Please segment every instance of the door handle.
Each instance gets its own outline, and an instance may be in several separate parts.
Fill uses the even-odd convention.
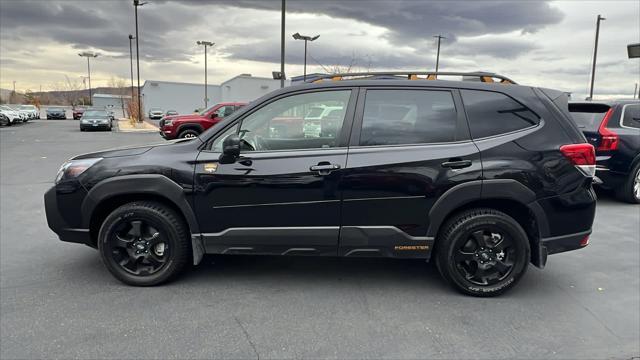
[[[332,164],[328,162],[321,162],[316,165],[311,166],[310,169],[312,171],[316,171],[320,175],[329,175],[331,171],[337,170],[341,168],[342,167],[338,164]]]
[[[455,169],[459,169],[468,167],[472,165],[472,161],[470,160],[454,159],[449,159],[451,160],[442,163],[441,166],[443,167]]]

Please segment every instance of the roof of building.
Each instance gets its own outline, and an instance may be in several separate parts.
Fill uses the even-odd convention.
[[[93,94],[93,97],[96,98],[131,98],[131,96],[130,95],[126,95],[108,94]]]

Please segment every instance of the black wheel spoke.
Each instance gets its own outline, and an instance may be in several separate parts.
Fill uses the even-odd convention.
[[[471,261],[475,261],[475,257],[474,253],[465,252],[461,250],[459,250],[454,254],[454,258],[456,262]]]
[[[484,232],[483,230],[480,230],[473,232],[472,235],[473,238],[476,242],[478,246],[479,247],[483,248],[487,247],[487,245]]]
[[[477,279],[480,283],[485,284],[487,284],[487,279],[486,281],[487,274],[485,270],[482,267],[478,266],[473,274],[472,278]]]
[[[152,249],[147,255],[146,253],[145,258],[149,264],[151,264],[154,268],[163,265],[165,261],[160,257],[155,254]]]
[[[132,243],[132,240],[121,236],[122,235],[116,234],[114,242],[114,246],[116,247],[125,248],[125,249],[130,247]]]
[[[154,232],[151,236],[144,240],[148,241],[149,245],[149,247],[152,247],[159,243],[161,243],[161,237],[159,232]]]

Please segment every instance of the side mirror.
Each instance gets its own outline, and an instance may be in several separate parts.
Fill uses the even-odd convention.
[[[235,162],[240,156],[240,138],[237,134],[232,134],[224,139],[222,146],[222,153],[219,160],[220,163],[226,164]]]

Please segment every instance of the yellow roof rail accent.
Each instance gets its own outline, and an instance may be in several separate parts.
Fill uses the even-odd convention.
[[[480,77],[481,81],[482,82],[489,83],[493,83],[494,81],[492,77],[488,76],[482,76]]]
[[[434,74],[429,74],[426,79],[427,80],[437,80],[437,76]]]
[[[343,79],[343,77],[341,76],[335,76],[330,79],[333,81],[339,81]]]
[[[417,80],[420,78],[415,74],[409,74],[408,79],[411,80]]]

